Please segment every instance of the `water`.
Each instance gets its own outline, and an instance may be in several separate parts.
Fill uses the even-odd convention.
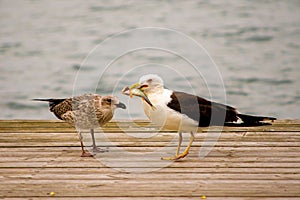
[[[172,1],[66,1],[16,1],[2,0],[0,6],[0,119],[53,119],[54,117],[48,110],[47,105],[29,100],[33,98],[55,97],[59,98],[70,96],[74,93],[84,93],[92,91],[108,94],[114,91],[129,107],[130,114],[121,110],[116,113],[115,119],[144,118],[139,99],[130,99],[120,94],[119,90],[125,85],[136,82],[140,75],[151,72],[158,73],[164,78],[167,86],[173,89],[190,92],[238,107],[241,112],[275,116],[279,118],[300,118],[300,72],[299,68],[300,62],[300,4],[298,0],[281,1],[277,0],[267,1],[189,1],[172,3]],[[212,66],[207,55],[193,49],[183,49],[182,53],[199,63],[201,73],[206,77],[200,77],[179,57],[170,53],[151,49],[133,52],[125,55],[111,64],[104,77],[100,77],[99,72],[106,66],[99,64],[104,60],[113,60],[114,52],[130,43],[126,43],[132,35],[123,35],[118,46],[107,46],[103,54],[97,55],[83,62],[89,52],[108,37],[120,32],[140,27],[156,27],[171,28],[187,35],[203,45],[217,65],[224,83],[224,89],[210,70]],[[148,36],[137,36],[136,40],[140,42],[157,40],[176,49],[176,48],[186,45],[172,35],[162,33]],[[225,88],[226,99],[221,95]],[[136,70],[132,70],[134,66],[141,66]],[[176,73],[173,69],[178,69],[181,73]],[[207,89],[206,80],[210,84]]]

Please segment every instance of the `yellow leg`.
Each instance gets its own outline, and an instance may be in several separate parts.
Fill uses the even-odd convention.
[[[176,153],[177,154],[173,157],[166,157],[161,159],[164,160],[178,160],[187,156],[189,152],[191,146],[194,140],[194,136],[193,132],[190,132],[190,140],[188,145],[182,154],[179,154],[179,152],[182,140],[182,136],[180,132],[179,137],[179,141]]]
[[[178,156],[178,159],[183,158],[188,155],[190,148],[193,142],[195,137],[194,136],[193,132],[190,132],[190,140],[188,145],[184,151],[183,153]]]

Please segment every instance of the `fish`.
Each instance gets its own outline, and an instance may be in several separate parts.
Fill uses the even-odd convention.
[[[148,103],[153,110],[156,110],[156,108],[151,102],[148,98],[146,94],[142,91],[136,88],[130,88],[127,86],[122,89],[122,94],[124,94],[130,96],[131,99],[133,96],[137,96],[143,98],[141,99],[147,102],[145,103]]]

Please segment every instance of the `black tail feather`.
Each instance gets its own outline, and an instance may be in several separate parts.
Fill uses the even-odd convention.
[[[276,120],[276,118],[274,117],[258,116],[255,116],[243,114],[237,114],[238,117],[241,118],[244,122],[249,121],[249,122],[254,121],[264,121],[269,120],[273,121],[271,120]]]
[[[262,122],[248,123],[250,122],[244,123],[245,122],[239,123],[230,122],[226,122],[225,121],[224,126],[233,127],[253,127],[260,126],[273,125],[270,123],[266,122]]]
[[[49,107],[55,106],[56,105],[60,103],[66,99],[54,99],[50,98],[52,99],[31,99],[34,101],[42,101],[49,102]]]
[[[237,114],[237,116],[244,122],[240,123],[240,126],[256,126],[271,125],[271,124],[267,122],[262,122],[265,121],[272,121],[277,119],[274,117],[259,116],[255,116],[244,114]]]

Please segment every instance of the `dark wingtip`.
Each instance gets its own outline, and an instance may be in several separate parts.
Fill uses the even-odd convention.
[[[51,100],[49,99],[41,99],[35,98],[30,100],[35,101],[47,101],[47,102]]]
[[[268,126],[272,125],[272,123],[266,122],[259,122],[243,123],[236,123],[230,122],[226,122],[225,121],[224,126],[233,127],[251,127],[264,126]]]
[[[236,115],[242,119],[242,121],[247,122],[253,123],[262,121],[273,121],[277,119],[275,117],[261,116],[256,116],[252,115],[244,114],[239,113],[239,114]]]

